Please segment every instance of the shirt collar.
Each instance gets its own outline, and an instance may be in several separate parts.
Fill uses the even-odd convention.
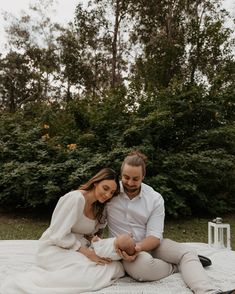
[[[123,185],[121,181],[120,182],[120,194],[121,196],[125,196],[129,198],[127,194],[125,193]],[[142,186],[142,182],[141,184],[140,193],[131,200],[139,198],[143,197],[142,196],[143,191]]]

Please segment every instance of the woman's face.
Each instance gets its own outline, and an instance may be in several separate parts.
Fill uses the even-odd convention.
[[[95,194],[96,200],[97,200],[102,203],[103,203],[110,199],[114,194],[117,188],[117,185],[115,181],[113,180],[104,180],[100,182],[95,184]]]

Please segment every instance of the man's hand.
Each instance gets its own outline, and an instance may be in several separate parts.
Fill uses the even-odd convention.
[[[144,250],[142,250],[141,242],[137,242],[139,243],[136,243],[135,248],[136,252],[140,252]]]
[[[119,250],[120,252],[120,253],[118,252],[119,255],[125,260],[130,262],[135,260],[138,254],[138,253],[142,251],[141,245],[140,241],[139,243],[136,243],[135,250],[136,251],[134,255],[130,256],[124,251]]]
[[[135,260],[138,254],[138,252],[137,252],[133,255],[131,255],[131,256],[126,253],[126,252],[119,249],[116,251],[122,259],[126,261],[131,262]]]
[[[114,245],[115,249],[115,250],[118,254],[123,260],[131,262],[135,260],[138,254],[141,250],[141,248],[140,243],[136,243],[135,250],[136,251],[134,255],[129,255],[124,251],[123,251],[119,248],[117,243],[115,239]],[[128,234],[132,237],[133,237],[133,234],[131,233]]]
[[[157,238],[152,236],[148,236],[150,237],[147,237],[140,242],[137,242],[135,248],[136,252],[134,255],[130,256],[124,251],[122,251],[118,248],[116,248],[116,252],[120,255],[120,257],[126,261],[127,261],[131,262],[135,260],[139,252],[144,251],[149,251],[155,248],[160,245],[160,240]]]

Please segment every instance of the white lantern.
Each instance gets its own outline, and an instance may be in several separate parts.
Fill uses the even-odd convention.
[[[208,222],[208,242],[209,246],[213,247],[216,249],[231,249],[230,240],[230,225],[228,224],[222,223],[222,218],[217,217],[217,218],[212,221],[214,222]]]

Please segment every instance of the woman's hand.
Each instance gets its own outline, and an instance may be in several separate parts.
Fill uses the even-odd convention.
[[[89,252],[90,251],[87,257],[91,260],[95,262],[97,264],[102,265],[110,263],[112,260],[110,258],[106,258],[100,257],[97,255],[96,254],[94,250],[90,250],[89,248]]]
[[[79,247],[81,248],[77,251],[83,254],[92,261],[99,265],[103,265],[108,264],[112,261],[110,258],[106,258],[100,257],[97,255],[96,254],[94,250],[83,247]]]

